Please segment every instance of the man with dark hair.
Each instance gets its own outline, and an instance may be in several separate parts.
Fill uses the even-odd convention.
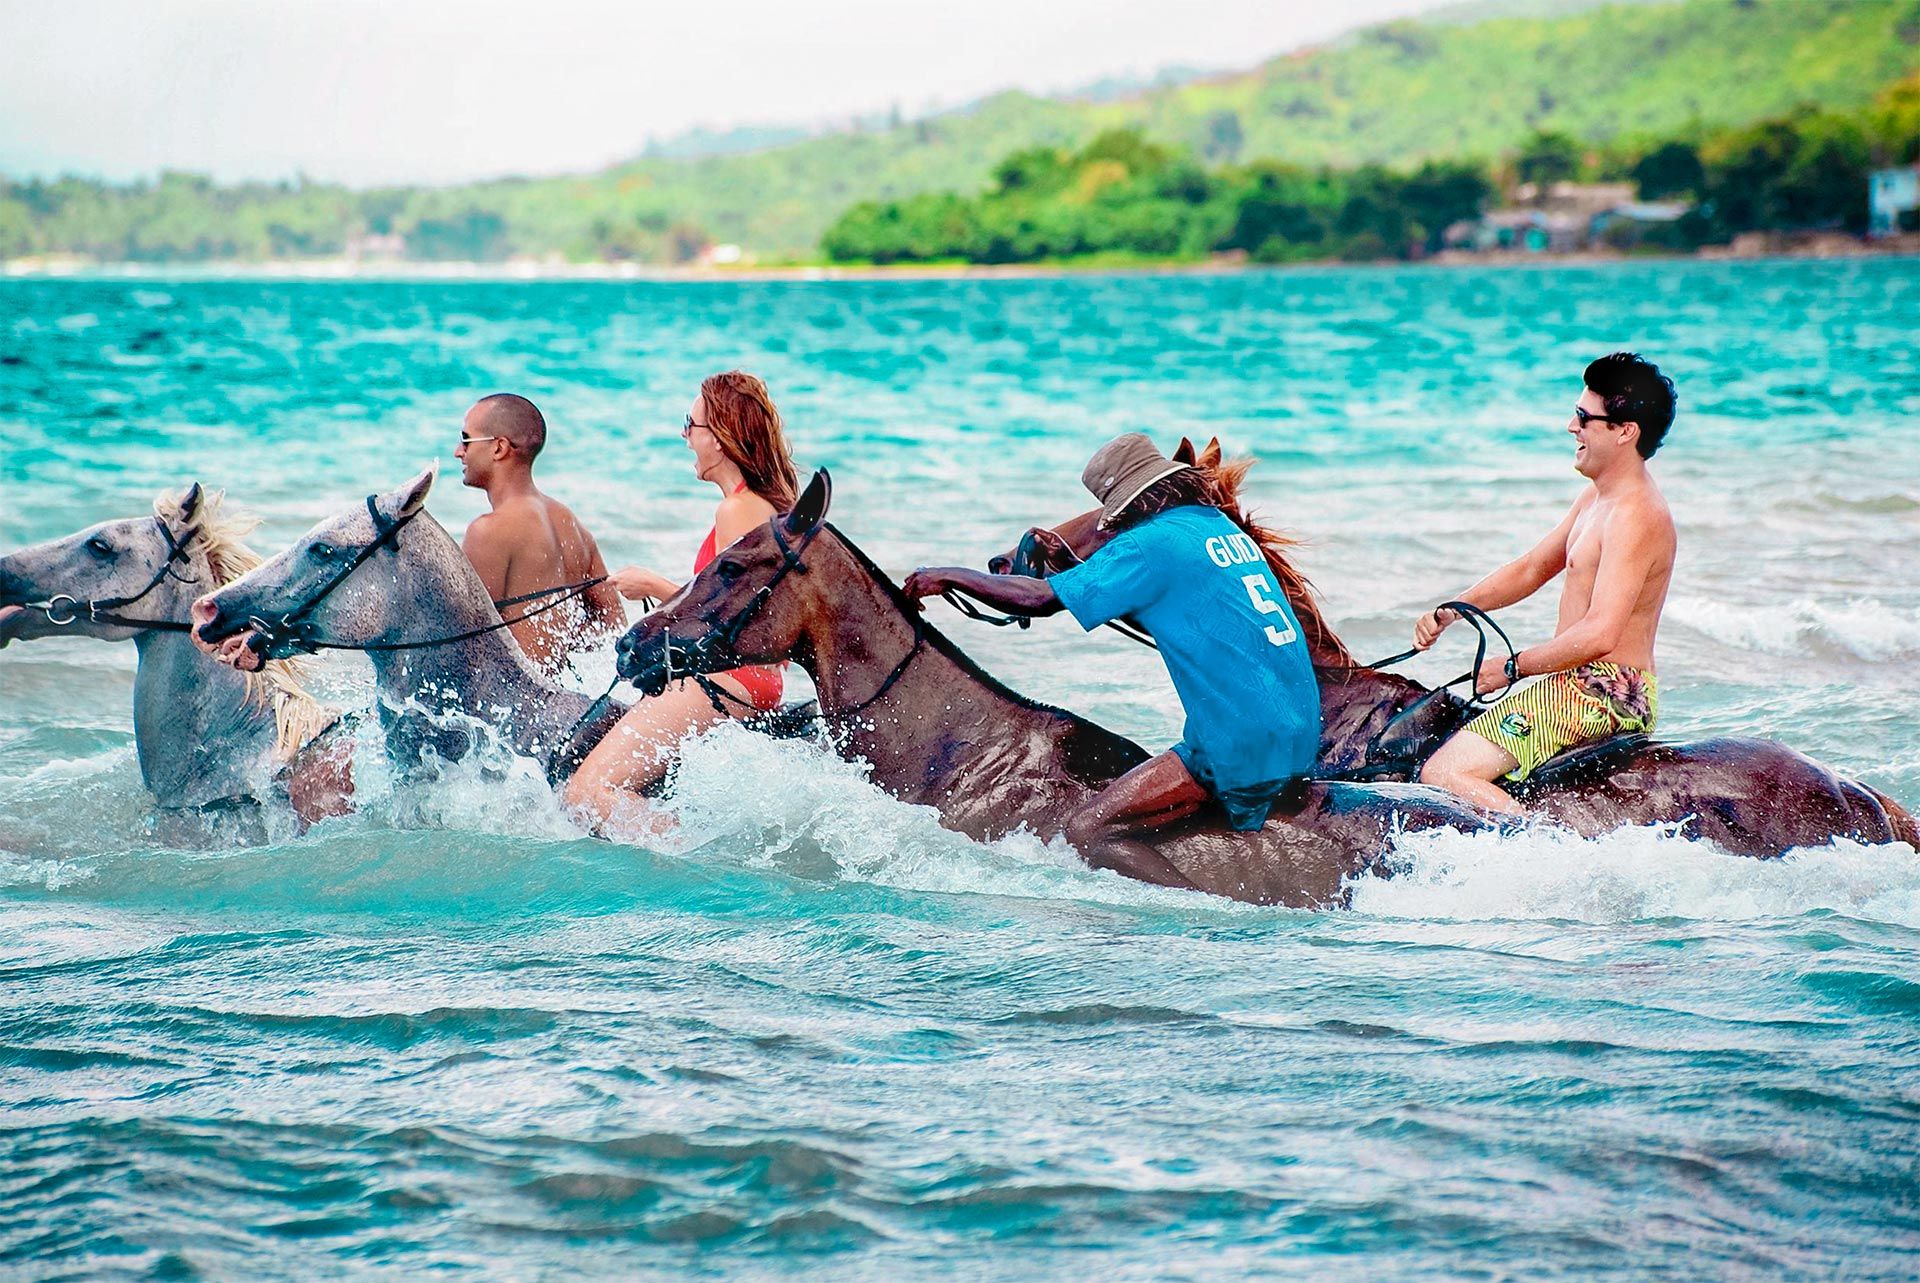
[[[1255,539],[1222,513],[1207,475],[1163,456],[1142,433],[1117,436],[1092,457],[1082,481],[1102,504],[1101,524],[1120,532],[1083,562],[1048,579],[986,574],[961,568],[920,569],[907,579],[904,591],[915,600],[956,588],[999,609],[1023,616],[1046,616],[1066,608],[1087,631],[1124,616],[1153,634],[1187,716],[1183,741],[1124,774],[1068,817],[1064,833],[1089,864],[1170,886],[1192,885],[1142,837],[1189,816],[1210,800],[1220,804],[1234,829],[1261,829],[1274,802],[1313,767],[1321,731],[1318,685],[1296,617]]]
[[[1566,575],[1554,638],[1511,657],[1488,658],[1477,677],[1477,690],[1484,696],[1533,675],[1542,679],[1510,694],[1455,733],[1424,765],[1420,778],[1490,810],[1518,813],[1522,808],[1494,779],[1521,782],[1556,753],[1621,732],[1652,730],[1659,706],[1654,663],[1655,636],[1676,560],[1676,531],[1670,512],[1646,465],[1672,424],[1676,403],[1673,383],[1636,353],[1616,352],[1590,363],[1568,430],[1576,441],[1574,467],[1590,481],[1559,524],[1531,550],[1458,595],[1458,599],[1490,611],[1522,601],[1564,571]],[[1424,614],[1415,625],[1414,645],[1426,650],[1459,615],[1447,609]]]
[[[495,600],[503,600],[607,575],[597,543],[568,508],[543,494],[533,482],[532,465],[546,441],[545,419],[532,401],[511,393],[496,393],[480,399],[466,414],[456,455],[462,466],[462,484],[486,491],[492,510],[473,521],[464,536],[463,550]],[[509,629],[528,658],[547,675],[559,672],[574,652],[590,647],[626,626],[625,612],[614,589],[603,582],[577,598],[516,623]],[[509,618],[539,608],[549,599],[540,598],[504,610]]]

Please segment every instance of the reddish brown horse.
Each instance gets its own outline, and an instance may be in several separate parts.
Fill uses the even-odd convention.
[[[689,675],[792,658],[809,670],[818,691],[820,714],[842,753],[871,763],[873,781],[905,802],[934,806],[947,827],[984,841],[1024,828],[1046,839],[1061,833],[1062,820],[1089,796],[1149,756],[1139,745],[1073,714],[1026,699],[992,679],[920,616],[915,606],[862,552],[824,521],[831,489],[825,472],[817,474],[794,510],[735,542],[677,596],[636,625],[618,644],[618,671],[650,695]],[[1251,902],[1313,907],[1341,902],[1349,878],[1378,867],[1395,832],[1439,826],[1474,829],[1486,823],[1476,812],[1437,791],[1416,786],[1319,782],[1282,801],[1262,832],[1234,833],[1221,816],[1204,813],[1157,836],[1155,847],[1198,889]]]
[[[1739,737],[1666,744],[1643,735],[1622,735],[1553,760],[1513,791],[1528,808],[1590,836],[1628,825],[1684,823],[1686,832],[1747,856],[1768,857],[1842,837],[1873,844],[1900,841],[1920,847],[1920,826],[1906,809],[1875,790],[1846,778],[1776,741]],[[1199,452],[1184,438],[1173,458],[1201,468],[1212,480],[1218,505],[1256,540],[1300,620],[1319,677],[1323,715],[1320,773],[1324,778],[1415,779],[1421,762],[1474,711],[1465,699],[1357,662],[1326,622],[1311,585],[1287,559],[1294,541],[1251,518],[1239,494],[1252,458],[1222,461],[1217,439]],[[1098,508],[1052,528],[1031,528],[1012,552],[989,559],[989,571],[1044,577],[1093,555],[1112,535],[1098,526]]]

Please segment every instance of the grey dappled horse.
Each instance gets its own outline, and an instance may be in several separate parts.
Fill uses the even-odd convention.
[[[504,626],[489,593],[452,537],[423,508],[435,474],[430,468],[402,486],[319,523],[293,545],[200,602],[194,610],[197,638],[210,646],[239,636],[269,662],[318,648],[365,652],[373,665],[389,753],[405,774],[419,774],[435,760],[459,761],[490,733],[515,753],[539,762],[551,781],[564,778],[626,709],[612,699],[595,700],[552,683],[532,666]]]
[[[289,799],[305,822],[342,810],[343,768],[316,742],[338,716],[313,699],[284,664],[250,676],[214,662],[194,647],[184,629],[192,600],[259,562],[241,540],[251,524],[222,513],[223,497],[194,484],[179,495],[156,500],[153,515],[110,521],[0,557],[0,649],[15,641],[77,636],[134,643],[139,657],[134,689],[135,750],[143,782],[162,809],[183,810]]]

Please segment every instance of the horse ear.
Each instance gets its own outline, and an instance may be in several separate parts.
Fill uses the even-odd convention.
[[[1189,438],[1183,436],[1171,456],[1171,461],[1191,466],[1196,463],[1195,448]]]
[[[1200,452],[1196,461],[1197,465],[1204,469],[1216,469],[1220,464],[1223,452],[1219,439],[1216,435],[1210,439],[1206,447]]]
[[[832,486],[830,475],[825,468],[820,468],[815,474],[787,517],[786,525],[789,532],[797,534],[816,526],[824,519],[830,507]]]
[[[397,520],[411,515],[422,508],[438,472],[435,467],[429,467],[408,482],[384,497],[379,506],[387,512],[390,519]]]
[[[176,502],[176,509],[179,520],[183,526],[193,525],[199,514],[199,510],[204,498],[204,490],[198,481],[191,483]]]

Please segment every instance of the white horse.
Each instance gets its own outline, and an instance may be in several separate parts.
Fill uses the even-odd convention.
[[[228,658],[246,665],[282,662],[306,650],[329,649],[365,652],[373,665],[389,755],[407,777],[431,771],[433,762],[462,760],[484,737],[493,736],[517,755],[538,761],[550,780],[564,779],[626,709],[606,696],[597,700],[554,684],[530,664],[506,628],[489,594],[456,542],[423,508],[435,475],[430,469],[392,492],[374,496],[317,525],[292,546],[195,604],[196,637],[210,647],[241,638],[254,644],[224,646]]]
[[[134,691],[135,745],[143,782],[163,810],[182,811],[264,802],[290,802],[303,824],[348,810],[350,742],[330,733],[340,718],[304,689],[295,665],[278,661],[245,676],[210,659],[192,645],[185,628],[192,600],[258,566],[261,560],[242,540],[255,522],[223,512],[223,496],[195,483],[179,495],[156,499],[152,516],[110,521],[0,557],[0,646],[60,635],[134,642],[139,656]]]

